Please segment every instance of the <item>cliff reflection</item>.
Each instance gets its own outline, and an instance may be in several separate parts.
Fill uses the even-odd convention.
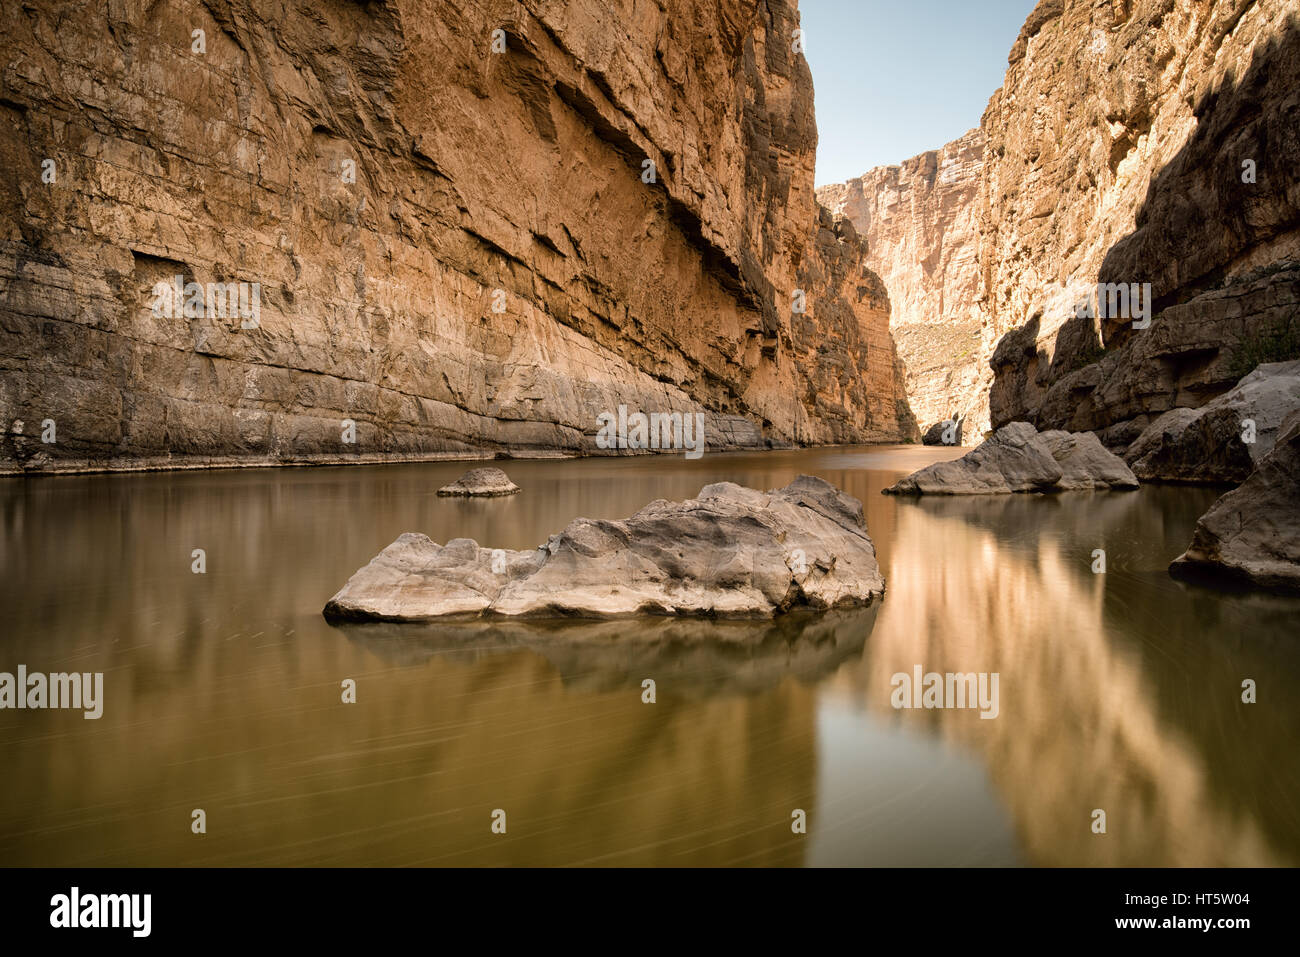
[[[861,664],[843,670],[833,683],[834,693],[865,698],[874,712],[902,726],[921,726],[980,756],[1011,813],[1022,848],[1030,863],[1057,865],[1293,865],[1299,858],[1289,799],[1296,782],[1277,765],[1290,750],[1296,726],[1295,706],[1275,700],[1268,710],[1240,703],[1240,679],[1273,672],[1269,642],[1282,637],[1285,608],[1255,635],[1255,652],[1235,643],[1244,665],[1181,634],[1231,638],[1232,603],[1198,604],[1163,574],[1162,529],[1176,496],[1151,488],[1140,493],[1059,497],[1010,496],[991,500],[929,499],[908,502],[896,513],[897,531],[887,562],[888,594]],[[918,665],[935,672],[999,672],[1002,716],[982,721],[975,710],[894,710],[890,704],[890,676]],[[1093,546],[1121,558],[1100,575],[1091,572]],[[1107,811],[1107,834],[1095,836],[1089,827],[1096,807]]]

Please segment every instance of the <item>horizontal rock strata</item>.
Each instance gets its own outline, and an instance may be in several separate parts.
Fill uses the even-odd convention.
[[[194,466],[599,451],[594,442],[599,414],[618,410],[705,415],[707,449],[899,439],[912,429],[888,326],[888,300],[853,234],[817,205],[812,188],[816,135],[810,69],[790,40],[800,21],[793,0],[729,0],[721,4],[535,0],[465,8],[419,0],[332,1],[267,8],[250,0],[85,3],[40,0],[4,9],[0,59],[0,471]]]
[[[907,369],[907,393],[911,408],[922,427],[959,415],[972,422],[974,442],[989,428],[987,385],[984,381],[977,259],[978,199],[986,144],[983,130],[977,128],[939,149],[920,154],[897,165],[876,168],[850,181],[819,187],[817,198],[833,212],[848,216],[867,245],[866,263],[883,281],[891,302],[891,325],[900,355]]]

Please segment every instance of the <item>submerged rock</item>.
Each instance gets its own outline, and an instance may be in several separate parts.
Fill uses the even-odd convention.
[[[706,486],[695,499],[680,502],[654,501],[622,522],[578,518],[536,550],[520,551],[485,548],[466,538],[439,545],[420,533],[404,533],[349,580],[324,608],[329,620],[425,620],[447,617],[499,616],[613,618],[641,615],[676,615],[725,618],[763,618],[801,606],[823,609],[866,605],[883,595],[884,585],[859,502],[820,479],[803,475],[784,488],[765,493],[726,482]]]
[[[1175,408],[1163,414],[1148,426],[1125,452],[1125,457],[1141,480],[1235,484],[1243,482],[1273,447],[1283,420],[1300,406],[1300,360],[1260,365],[1227,393],[1197,409]]]
[[[1082,489],[1133,489],[1138,487],[1137,479],[1118,457],[1107,451],[1093,434],[1056,431],[1039,434],[1031,424],[1018,421],[999,428],[993,436],[960,459],[935,463],[912,474],[883,491],[888,494],[1003,494],[1019,492],[1045,492]]]
[[[1242,485],[1220,498],[1198,521],[1188,550],[1171,564],[1170,571],[1175,577],[1194,581],[1252,586],[1288,592],[1300,592],[1300,411],[1288,417],[1274,446]]]
[[[473,496],[490,497],[511,495],[520,491],[520,487],[513,483],[503,471],[496,468],[489,467],[474,469],[466,472],[455,482],[438,489],[438,496]]]

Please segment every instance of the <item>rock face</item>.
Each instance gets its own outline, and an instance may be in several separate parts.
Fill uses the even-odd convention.
[[[907,367],[907,392],[912,411],[920,422],[938,421],[958,414],[970,420],[975,441],[988,429],[987,384],[984,380],[977,262],[978,198],[984,162],[985,132],[978,128],[937,150],[927,152],[894,166],[876,168],[848,182],[819,187],[816,197],[833,212],[848,216],[867,245],[867,264],[884,281],[892,307],[891,324],[900,355]]]
[[[1258,363],[1300,359],[1300,194],[1295,190],[1294,157],[1300,154],[1300,15],[1280,0],[1210,0],[1194,3],[1142,0],[1091,3],[1040,0],[1011,49],[1004,84],[991,98],[977,133],[897,167],[822,190],[823,201],[848,213],[870,244],[869,261],[892,294],[897,345],[907,363],[913,408],[924,425],[965,410],[972,416],[967,441],[1008,422],[1028,421],[1043,429],[1101,430],[1109,447],[1121,450],[1158,416],[1176,408],[1197,408],[1225,393]],[[947,161],[974,178],[951,188],[923,174]],[[911,338],[916,314],[941,315],[949,325]],[[1126,308],[1110,286],[1137,284],[1140,308]],[[974,368],[967,363],[965,329],[980,330]],[[977,415],[971,396],[988,408],[988,424]]]
[[[1229,392],[1198,409],[1178,408],[1161,415],[1139,435],[1124,456],[1142,480],[1234,484],[1242,483],[1272,449],[1284,420],[1300,407],[1300,361],[1260,365]]]
[[[962,444],[964,421],[956,417],[933,423],[922,435],[922,444],[933,446],[942,445],[957,446]]]
[[[469,470],[453,483],[442,487],[438,491],[438,496],[461,496],[494,497],[513,495],[521,490],[502,470],[490,467]]]
[[[1094,434],[1051,431],[1040,434],[1030,423],[1018,422],[1001,427],[987,440],[960,459],[935,463],[918,471],[883,490],[887,494],[938,494],[947,495],[1002,494],[1021,492],[1048,492],[1085,489],[1133,489],[1138,487],[1138,481],[1120,459],[1107,451]]]
[[[725,618],[764,618],[802,606],[822,609],[864,606],[883,596],[884,585],[859,502],[820,479],[803,476],[784,488],[763,493],[727,482],[706,486],[696,499],[675,503],[655,501],[625,521],[576,520],[534,551],[492,550],[464,538],[440,546],[423,535],[406,532],[349,580],[325,607],[325,616],[333,620],[415,621],[449,617],[619,618],[646,614]]]
[[[1013,48],[1004,85],[992,98],[982,123],[989,142],[980,199],[980,263],[986,342],[996,376],[990,397],[993,425],[1024,419],[1044,428],[1109,429],[1130,436],[1170,408],[1200,406],[1226,392],[1258,362],[1300,358],[1300,194],[1294,189],[1294,158],[1300,150],[1300,22],[1293,5],[1269,0],[1227,0],[1190,4],[1145,0],[1092,4],[1041,0]],[[1096,307],[1097,284],[1138,284],[1144,308]]]
[[[1300,413],[1292,413],[1271,451],[1261,459],[1257,468],[1241,486],[1221,497],[1197,523],[1189,549],[1169,567],[1176,578],[1224,584],[1245,584],[1287,592],[1300,592]]]
[[[465,8],[420,0],[330,0],[267,11],[253,0],[37,2],[4,8],[0,71],[0,471],[429,458],[507,450],[593,450],[598,414],[618,409],[705,414],[709,448],[899,439],[913,432],[888,326],[888,300],[852,233],[816,204],[812,186],[816,137],[810,70],[790,42],[799,18],[793,0],[725,0],[721,4],[530,0]]]

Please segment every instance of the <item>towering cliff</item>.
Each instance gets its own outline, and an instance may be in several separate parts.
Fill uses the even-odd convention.
[[[1100,429],[1111,444],[1122,447],[1154,416],[1176,406],[1198,406],[1230,389],[1255,363],[1300,354],[1300,269],[1300,180],[1294,175],[1300,148],[1300,19],[1286,0],[1128,0],[1106,4],[1041,0],[1011,50],[1005,85],[992,98],[982,122],[989,142],[980,200],[980,260],[986,344],[996,374],[990,397],[994,425],[1022,417],[1045,427]],[[1143,300],[1125,310],[1122,298],[1098,307],[1096,286],[1113,283],[1136,289]]]
[[[1043,428],[1095,429],[1115,448],[1123,448],[1158,415],[1174,407],[1198,407],[1226,392],[1257,363],[1300,357],[1300,110],[1300,18],[1287,0],[1040,0],[1011,49],[1004,85],[991,98],[978,130],[943,149],[819,192],[825,202],[850,216],[870,245],[868,262],[883,278],[894,304],[893,326],[908,369],[913,408],[924,423],[950,411],[973,410],[965,440],[978,442],[982,429],[1025,418]],[[979,327],[974,368],[952,336]],[[909,324],[936,321],[919,346]],[[1127,309],[1113,283],[1141,297]]]
[[[981,332],[976,259],[978,228],[976,212],[984,159],[985,133],[977,128],[938,150],[926,152],[894,166],[878,167],[848,182],[819,187],[817,198],[835,213],[848,216],[867,245],[867,265],[883,279],[891,302],[891,327],[907,372],[907,391],[912,411],[926,425],[956,415],[971,423],[964,436],[976,439],[988,425],[987,389],[982,380]]]
[[[323,0],[266,7],[251,0],[40,1],[5,6],[0,34],[0,204],[0,470],[415,458],[486,451],[591,450],[602,411],[705,412],[709,448],[895,439],[912,431],[888,326],[888,302],[851,229],[818,208],[812,188],[816,136],[810,72],[793,36],[799,21],[793,0],[724,0],[720,3],[497,0],[465,9],[429,0]]]

